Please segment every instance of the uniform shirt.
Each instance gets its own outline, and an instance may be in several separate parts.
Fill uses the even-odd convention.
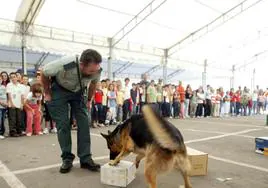
[[[73,92],[77,92],[81,89],[80,86],[77,69],[76,58],[75,56],[67,56],[69,57],[64,57],[58,60],[53,61],[45,65],[43,69],[43,74],[48,77],[55,77],[58,84],[64,88],[68,90]],[[99,82],[102,69],[100,69],[98,73],[94,74],[95,75],[83,76],[81,73],[82,78],[81,80],[83,89],[85,89],[89,84],[90,83],[94,83]]]
[[[27,96],[28,104],[33,105],[37,105],[37,102],[42,100],[42,95],[39,97],[34,97],[32,93],[33,92],[29,92]]]
[[[16,108],[21,108],[22,102],[21,100],[23,95],[24,95],[25,90],[23,86],[21,85],[23,84],[16,83],[18,84],[13,84],[11,81],[8,85],[7,83],[6,92],[9,93],[11,95],[11,99],[13,103]],[[10,103],[9,105],[11,105]]]
[[[7,102],[6,87],[4,85],[0,85],[0,101],[6,103],[7,103]],[[6,108],[4,106],[0,105],[0,109]]]

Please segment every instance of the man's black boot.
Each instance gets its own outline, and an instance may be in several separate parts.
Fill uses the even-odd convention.
[[[63,163],[61,167],[60,168],[60,173],[66,173],[70,172],[73,166],[72,161],[63,161]]]
[[[84,162],[80,162],[80,167],[86,169],[90,170],[91,171],[99,171],[100,167],[100,165],[95,163],[91,157],[89,160],[90,161]]]

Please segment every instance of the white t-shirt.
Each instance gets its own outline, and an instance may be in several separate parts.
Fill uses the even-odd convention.
[[[39,97],[33,97],[33,96],[32,92],[29,92],[27,98],[29,104],[33,105],[37,104],[37,101],[41,101],[42,99],[42,95]]]
[[[197,102],[198,104],[202,104],[205,99],[205,95],[202,93],[197,92]]]
[[[5,102],[7,102],[6,87],[4,85],[0,85],[0,101],[7,103]],[[1,110],[2,108],[6,108],[4,106],[0,105]]]
[[[22,86],[24,89],[24,93],[23,94],[25,99],[26,99],[30,91],[30,86],[22,84]]]
[[[14,84],[11,82],[7,84],[6,91],[8,93],[11,95],[11,99],[13,103],[16,108],[21,108],[22,103],[21,99],[24,94],[25,90],[25,89],[22,84],[16,83],[18,84]],[[12,105],[10,104],[9,104],[10,106]]]
[[[124,90],[124,100],[130,99],[131,97],[130,93],[131,89],[130,85],[126,86],[125,86],[123,90]]]

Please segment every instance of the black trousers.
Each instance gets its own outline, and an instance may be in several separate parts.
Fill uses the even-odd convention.
[[[170,107],[170,103],[164,102],[162,105],[162,113],[163,117],[170,117],[171,115]]]
[[[9,125],[9,129],[10,135],[15,134],[21,134],[21,116],[22,114],[21,109],[17,108],[8,108],[8,115]]]
[[[205,117],[210,116],[211,116],[211,114],[212,104],[210,99],[206,99],[205,110],[204,108],[205,112],[204,110],[204,115]]]
[[[180,105],[179,107],[180,103],[178,102],[173,102],[172,107],[173,105],[173,116],[174,118],[179,117],[180,109]]]
[[[128,117],[128,115],[129,117],[131,113],[130,108],[130,100],[128,99],[124,101],[123,106],[123,121],[125,121]]]
[[[197,107],[195,116],[197,116],[195,117],[200,116],[201,118],[203,109],[203,104],[199,103],[197,106]]]
[[[148,103],[148,104],[153,110],[154,112],[155,110],[156,114],[160,115],[160,112],[158,103]]]

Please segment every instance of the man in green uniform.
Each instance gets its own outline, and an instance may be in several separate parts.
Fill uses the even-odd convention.
[[[77,133],[77,154],[80,159],[80,167],[86,169],[93,171],[97,171],[100,169],[100,165],[95,163],[92,159],[91,154],[91,143],[89,129],[89,123],[87,105],[91,105],[92,96],[95,92],[95,87],[100,78],[101,70],[100,65],[102,58],[100,54],[96,51],[91,49],[87,49],[80,55],[80,60],[75,56],[67,57],[48,63],[43,67],[41,79],[44,86],[45,98],[48,102],[48,108],[52,119],[56,122],[58,139],[61,148],[62,154],[61,156],[63,163],[60,169],[60,173],[67,173],[71,170],[73,161],[75,156],[72,152],[71,127],[69,121],[69,110],[68,106],[69,104],[74,113],[78,128]]]

